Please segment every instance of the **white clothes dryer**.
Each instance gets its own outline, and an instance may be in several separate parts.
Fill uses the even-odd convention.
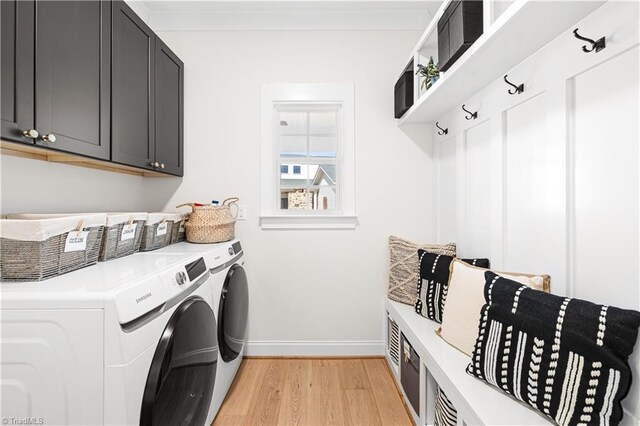
[[[233,240],[228,242],[215,244],[202,244],[180,243],[158,250],[158,254],[177,254],[192,253],[203,257],[210,268],[214,310],[216,312],[217,328],[216,334],[219,351],[215,386],[212,404],[209,418],[214,419],[232,384],[243,358],[248,320],[249,300],[249,288],[245,265],[244,251],[239,240]]]

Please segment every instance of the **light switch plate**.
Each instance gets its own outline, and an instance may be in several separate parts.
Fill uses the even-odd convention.
[[[246,206],[244,205],[238,205],[238,215],[237,219],[242,221],[246,220]]]

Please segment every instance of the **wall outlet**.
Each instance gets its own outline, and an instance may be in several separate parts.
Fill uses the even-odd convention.
[[[237,220],[241,220],[242,221],[246,220],[246,206],[244,205],[238,205],[238,213]]]

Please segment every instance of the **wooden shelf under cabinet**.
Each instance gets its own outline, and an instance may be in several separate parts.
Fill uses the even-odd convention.
[[[103,161],[57,151],[50,150],[41,147],[19,143],[0,140],[0,150],[2,155],[6,155],[44,161],[59,163],[65,163],[71,165],[136,176],[167,177],[172,176],[164,173],[141,169],[107,161]]]

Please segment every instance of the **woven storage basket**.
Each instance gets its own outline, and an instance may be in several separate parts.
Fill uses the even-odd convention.
[[[106,217],[105,213],[95,215],[67,216],[50,216],[43,218],[37,218],[38,215],[22,215],[23,219],[5,219],[0,221],[0,278],[4,281],[41,281],[97,263]],[[84,248],[79,250],[77,245],[73,247],[68,240],[82,236],[86,241]],[[86,235],[77,233],[86,231]]]
[[[173,213],[149,213],[144,228],[140,250],[141,252],[155,250],[171,244],[173,225]]]
[[[107,222],[104,230],[100,252],[99,261],[105,261],[129,255],[139,251],[142,241],[143,232],[147,217],[147,213],[107,213]],[[123,233],[124,228],[134,234]]]
[[[176,207],[190,206],[192,211],[186,224],[186,237],[189,242],[196,243],[217,243],[231,240],[235,238],[235,224],[238,212],[237,205],[239,198],[233,197],[225,200],[221,206],[206,205],[204,206],[197,206],[193,203],[182,204]],[[231,211],[231,205],[235,205],[236,209],[235,216]]]
[[[187,240],[186,239],[186,230],[185,226],[187,218],[187,214],[176,213],[173,219],[173,224],[171,244],[173,244]]]

